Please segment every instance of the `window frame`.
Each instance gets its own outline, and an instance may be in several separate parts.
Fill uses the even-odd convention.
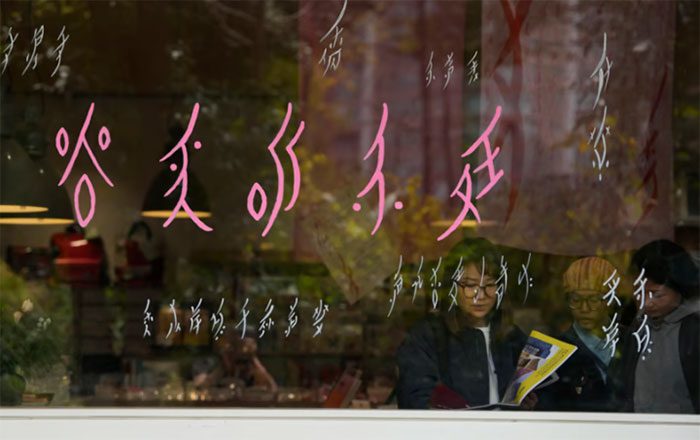
[[[177,439],[210,438],[215,435],[228,436],[236,432],[244,437],[279,438],[363,438],[369,433],[375,438],[426,439],[439,433],[441,438],[463,437],[465,433],[478,439],[530,438],[547,439],[606,438],[643,440],[660,438],[697,439],[700,434],[700,415],[643,414],[627,413],[565,413],[518,411],[371,410],[292,409],[116,408],[97,409],[55,408],[0,409],[0,429],[5,439],[45,438],[48,431],[52,439],[75,438],[75,432],[81,432],[80,438],[160,438]]]

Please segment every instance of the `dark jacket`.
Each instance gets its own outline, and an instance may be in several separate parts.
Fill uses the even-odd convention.
[[[678,345],[681,367],[695,413],[700,414],[700,316],[697,312],[686,315],[680,322],[680,328],[678,334]],[[630,412],[634,411],[634,397],[636,370],[640,355],[637,351],[635,338],[630,333],[626,336],[620,363],[615,369],[615,373],[617,385],[617,394],[622,403],[622,411]],[[628,331],[634,332],[637,326],[633,324]],[[663,375],[664,371],[660,371],[658,375]]]
[[[399,377],[396,391],[399,408],[425,409],[429,407],[431,395],[436,386],[443,385],[458,393],[471,407],[489,404],[489,385],[488,364],[485,339],[481,330],[465,327],[455,334],[450,331],[442,319],[430,318],[412,328],[397,352],[397,358]],[[496,330],[492,327],[491,338],[491,353],[498,380],[499,396],[502,396],[514,372],[519,354],[525,344],[527,338],[519,329],[513,328],[504,338],[496,338]]]
[[[539,398],[536,410],[555,411],[609,412],[616,409],[614,398],[614,390],[611,378],[605,379],[601,371],[608,372],[608,366],[593,353],[579,337],[571,326],[567,331],[557,337],[561,340],[576,346],[577,350],[556,372],[559,377],[558,381],[536,392]]]

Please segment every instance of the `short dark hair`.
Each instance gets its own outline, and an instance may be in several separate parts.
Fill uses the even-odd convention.
[[[669,240],[661,239],[648,243],[635,252],[632,258],[631,266],[638,274],[644,268],[646,278],[656,283],[665,285],[680,293],[682,297],[687,299],[699,296],[700,272],[690,255],[683,247]]]

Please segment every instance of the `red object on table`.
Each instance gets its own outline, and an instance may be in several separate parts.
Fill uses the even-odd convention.
[[[85,239],[84,234],[76,232],[71,232],[67,233],[58,233],[51,236],[51,244],[58,251],[58,255],[54,260],[54,265],[58,278],[69,283],[99,283],[101,279],[101,271],[104,260],[104,248],[101,239]]]
[[[346,369],[330,392],[323,405],[324,408],[347,408],[357,392],[361,384],[361,370]]]

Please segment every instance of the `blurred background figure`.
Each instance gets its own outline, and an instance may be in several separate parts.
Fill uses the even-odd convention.
[[[195,385],[201,388],[218,385],[227,385],[234,384],[238,389],[243,390],[253,388],[267,391],[273,394],[277,393],[278,386],[275,380],[260,360],[257,354],[257,343],[255,339],[248,337],[241,339],[235,334],[228,332],[217,346],[217,350],[219,357],[219,365],[208,373],[201,373],[194,377]]]

